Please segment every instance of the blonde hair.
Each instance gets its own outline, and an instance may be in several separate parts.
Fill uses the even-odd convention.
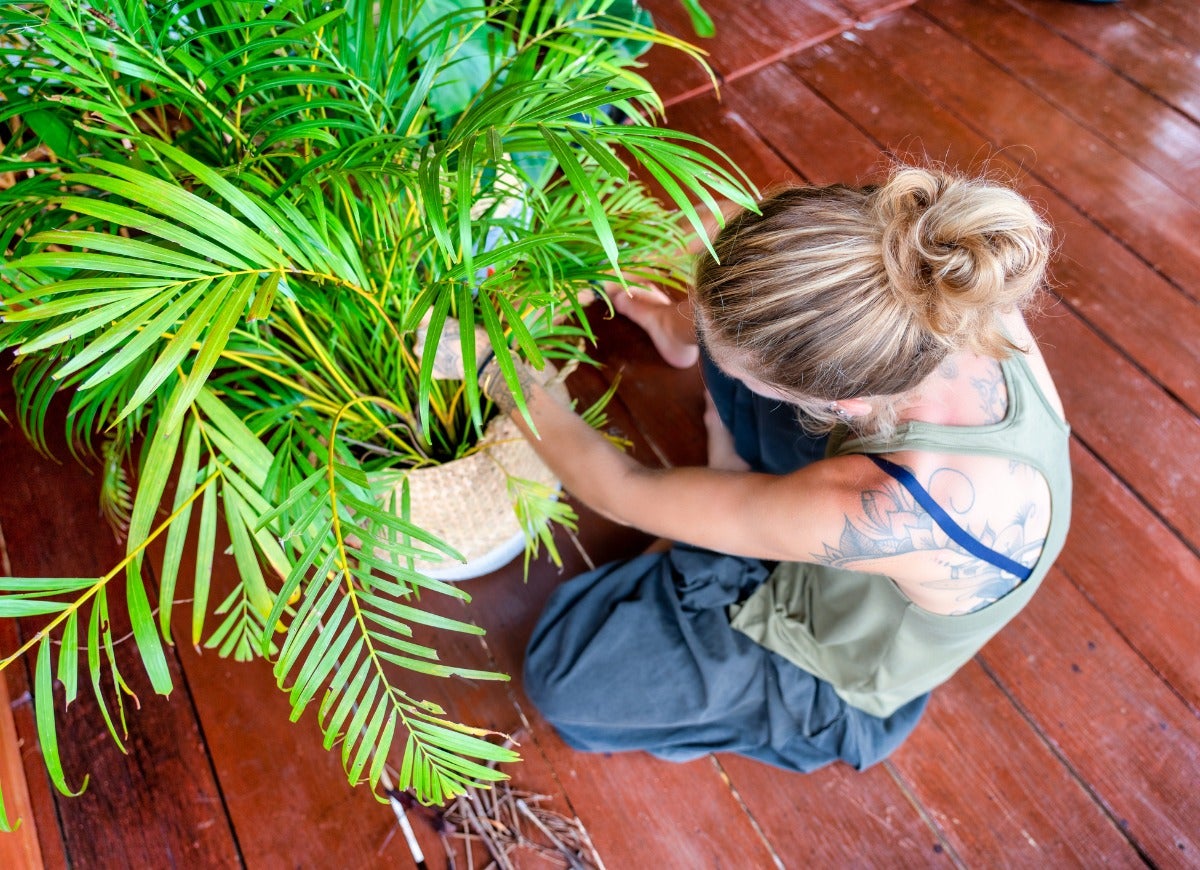
[[[857,427],[886,435],[894,426],[896,400],[925,380],[949,354],[965,349],[1000,359],[1016,348],[1000,329],[998,313],[1027,306],[1042,286],[1050,250],[1050,228],[1023,197],[1003,185],[931,169],[899,167],[882,186],[855,188],[841,185],[781,189],[760,203],[760,214],[746,211],[731,219],[714,241],[717,259],[705,253],[698,262],[694,298],[705,340],[738,351],[755,377],[789,394],[811,418],[812,429],[827,430],[838,421],[829,404],[842,398],[873,397],[874,414]]]

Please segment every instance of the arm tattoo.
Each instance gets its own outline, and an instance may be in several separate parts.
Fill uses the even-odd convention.
[[[932,592],[954,591],[955,613],[965,613],[981,608],[1011,591],[1019,583],[1014,576],[972,555],[952,540],[902,486],[890,479],[882,487],[861,493],[861,515],[845,515],[841,536],[836,546],[825,545],[823,553],[813,554],[815,562],[837,568],[888,575],[902,566],[912,572],[914,560],[933,577],[918,584]],[[931,490],[952,495],[938,499],[946,511],[978,541],[1028,567],[1035,564],[1045,541],[1042,528],[1033,521],[1037,510],[1035,501],[1028,497],[1014,516],[998,529],[989,523],[970,525],[962,521],[976,499],[975,487],[967,476],[955,469],[940,468],[927,481]]]

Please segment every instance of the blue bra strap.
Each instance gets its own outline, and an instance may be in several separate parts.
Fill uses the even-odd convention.
[[[908,470],[877,455],[866,454],[880,469],[898,481],[931,516],[936,524],[954,541],[974,556],[1018,577],[1022,581],[1027,580],[1033,570],[979,542],[955,522]]]

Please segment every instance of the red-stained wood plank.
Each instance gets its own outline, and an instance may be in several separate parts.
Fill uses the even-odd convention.
[[[1135,4],[1125,3],[1115,4],[1102,14],[1094,14],[1097,10],[1080,8],[1080,4],[1065,4],[1060,0],[1009,0],[1014,6],[1044,22],[1067,38],[1094,54],[1164,103],[1174,106],[1194,119],[1200,119],[1200,66],[1196,59],[1197,48],[1187,49],[1134,10]]]
[[[707,69],[699,63],[671,47],[655,45],[639,60],[646,65],[642,73],[654,83],[655,89],[665,104],[669,106],[694,94],[713,91],[721,82],[715,70]],[[711,40],[697,38],[694,34],[686,33],[680,37],[706,53]],[[711,63],[711,58],[706,55],[706,61]]]
[[[703,42],[703,47],[711,54],[710,63],[726,79],[731,79],[768,64],[803,47],[820,41],[841,31],[852,23],[846,11],[830,0],[806,0],[802,4],[789,0],[751,0],[747,2],[732,0],[709,1],[703,5],[715,23],[715,36]],[[644,4],[660,27],[676,36],[694,39],[689,17],[678,0],[650,0]]]
[[[741,110],[741,100],[763,100],[771,91],[798,94],[812,87],[838,111],[825,107],[815,98],[791,96],[807,105],[803,130],[827,127],[845,143],[840,149],[817,147],[788,134],[788,126],[772,114],[757,122],[761,133],[803,173],[818,173],[822,178],[852,177],[861,180],[866,167],[883,167],[882,159],[870,160],[871,148],[882,148],[901,159],[920,162],[931,158],[961,169],[984,172],[1010,181],[1048,214],[1060,244],[1052,265],[1053,289],[1193,411],[1200,411],[1200,343],[1193,338],[1200,333],[1200,311],[1196,304],[1052,189],[1033,180],[1018,148],[996,153],[989,142],[891,71],[884,61],[845,39],[792,58],[788,65],[804,82],[789,81],[786,73],[773,69],[739,82],[729,95],[730,104]]]
[[[878,765],[861,772],[839,763],[807,775],[787,774],[745,758],[723,754],[716,756],[748,808],[787,867],[950,867],[956,863],[943,841],[896,782],[886,765]]]
[[[1137,164],[1144,167],[1193,204],[1200,203],[1200,126],[1051,30],[1035,22],[1003,0],[979,0],[968,5],[952,0],[923,0],[920,11],[975,48],[1001,68]]]
[[[1196,710],[1200,710],[1200,657],[1183,652],[1195,649],[1200,641],[1195,615],[1200,609],[1200,559],[1159,521],[1142,502],[1088,451],[1075,442],[1072,446],[1074,485],[1073,528],[1057,564],[1159,674]]]
[[[41,839],[56,838],[61,852],[61,842],[48,791],[45,795],[45,804],[34,798],[39,784],[35,781],[31,789],[25,765],[25,743],[18,729],[14,713],[14,697],[9,684],[17,685],[20,690],[17,699],[24,695],[24,681],[16,673],[22,669],[22,663],[18,663],[8,672],[0,674],[0,777],[7,820],[15,829],[7,833],[0,833],[0,866],[21,869],[49,866],[42,854]],[[0,649],[11,651],[18,643],[15,621],[5,620],[0,625]],[[39,805],[48,805],[50,813],[39,820],[35,812]],[[4,577],[3,537],[0,532],[0,572]],[[55,866],[65,866],[65,861],[56,853]],[[45,832],[40,831],[41,825],[52,829]]]
[[[1179,44],[1193,51],[1200,51],[1200,16],[1196,16],[1196,8],[1192,0],[1127,0],[1127,11],[1131,16],[1146,22]]]
[[[1079,438],[1148,503],[1193,549],[1200,548],[1200,514],[1195,510],[1194,495],[1200,491],[1200,468],[1194,460],[1200,453],[1200,421],[1160,391],[1076,316],[1044,317],[1038,326],[1043,353],[1054,375],[1069,417]],[[1169,449],[1146,444],[1147,426],[1151,426],[1153,439]]]
[[[1200,225],[1200,209],[1087,129],[1054,108],[1051,104],[912,8],[879,20],[872,28],[857,31],[854,36],[879,57],[885,57],[890,68],[951,109],[996,148],[1033,148],[1037,161],[1030,171],[1123,241],[1195,299],[1200,298],[1200,251],[1193,243],[1196,227]]]
[[[58,717],[59,746],[68,781],[77,787],[86,773],[92,778],[84,795],[72,799],[55,796],[67,861],[75,866],[236,866],[240,859],[176,658],[166,657],[176,689],[170,701],[152,692],[131,639],[116,644],[119,668],[141,701],[140,709],[129,709],[128,755],[122,755],[107,733],[85,678],[81,679],[79,700]],[[17,576],[101,576],[122,559],[123,551],[97,514],[97,480],[74,462],[59,464],[36,453],[14,429],[0,428],[0,467],[24,470],[10,479],[0,510],[12,572]],[[114,636],[121,638],[128,633],[128,620],[123,618],[123,583],[108,589]],[[61,440],[61,417],[52,415],[47,427],[51,449],[64,456],[68,454]],[[38,818],[39,825],[52,825],[52,818]],[[32,630],[33,623],[25,621],[23,631]]]
[[[836,0],[837,4],[846,10],[858,22],[867,22],[896,10],[912,4],[913,0]]]
[[[15,868],[34,868],[43,866],[37,829],[20,754],[20,745],[10,708],[11,703],[6,682],[0,676],[0,781],[3,785],[6,817],[13,829],[0,835],[0,866]]]
[[[966,866],[1143,867],[1143,862],[1114,822],[1036,733],[976,660],[963,667],[949,682],[935,691],[921,725],[889,761],[909,785],[918,801],[927,809]]]
[[[1200,720],[1126,642],[1121,635],[1056,568],[1027,608],[984,649],[980,658],[992,674],[1043,732],[1096,797],[1107,806],[1122,830],[1154,866],[1194,867],[1200,852],[1200,794],[1195,787],[1200,778]]]

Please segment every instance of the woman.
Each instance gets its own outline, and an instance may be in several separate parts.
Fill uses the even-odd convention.
[[[542,390],[529,370],[520,379],[538,435],[531,443],[572,494],[611,520],[678,542],[669,549],[600,568],[564,584],[552,596],[530,642],[525,670],[526,692],[570,745],[592,751],[643,749],[666,759],[686,760],[711,751],[730,751],[804,772],[839,759],[862,768],[887,756],[915,726],[931,689],[948,678],[1028,602],[1063,545],[1070,511],[1068,431],[1054,386],[1021,314],[1043,285],[1050,229],[1021,197],[1003,186],[924,169],[901,168],[883,186],[786,189],[730,221],[698,264],[691,314],[709,396],[710,467],[649,469],[621,453]],[[621,304],[673,359],[687,361],[689,343],[676,310],[634,298]],[[486,394],[511,413],[513,398],[492,364],[480,379]]]

